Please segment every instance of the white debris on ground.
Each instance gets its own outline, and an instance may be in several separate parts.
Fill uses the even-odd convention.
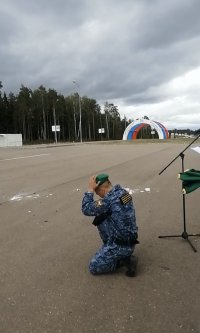
[[[45,196],[47,197],[48,199],[48,197],[54,195],[51,193]]]
[[[24,199],[36,199],[40,197],[40,195],[35,193],[31,195],[29,194],[23,193],[19,193],[21,194],[18,194],[14,196],[11,198],[10,197],[10,201],[20,201]]]
[[[40,198],[40,194],[35,193],[31,194],[23,193],[19,193],[10,198],[9,201],[15,202],[18,201],[26,200],[31,199],[35,199]],[[133,189],[129,188],[125,188],[125,189],[128,193],[132,195],[132,194],[143,193],[150,193],[152,191],[151,188],[145,187],[147,188],[141,189],[143,188],[137,188]],[[77,189],[73,189],[73,192],[79,192],[82,190],[79,188],[75,188]],[[52,195],[54,194],[50,193],[44,196],[47,198],[50,196],[54,196]],[[158,190],[157,191],[158,193]]]
[[[37,199],[41,197],[41,195],[36,193],[30,194],[24,193],[20,193],[18,194],[17,194],[10,198],[9,201],[15,202],[18,201],[33,199]],[[47,199],[49,196],[53,196],[53,195],[51,192],[50,194],[44,195],[42,196],[45,196]]]
[[[140,188],[133,189],[129,188],[125,188],[125,189],[129,194],[142,193],[146,193],[144,192],[150,193],[151,191],[151,189],[150,188],[146,188],[142,189],[143,188],[138,189]]]

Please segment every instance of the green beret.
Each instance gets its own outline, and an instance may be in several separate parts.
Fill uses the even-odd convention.
[[[97,175],[96,178],[96,183],[100,183],[98,184],[101,185],[105,182],[109,180],[109,175],[104,173]]]

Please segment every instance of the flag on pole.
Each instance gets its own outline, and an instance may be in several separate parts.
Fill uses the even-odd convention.
[[[186,194],[191,192],[195,190],[199,187],[200,187],[200,171],[193,169],[189,169],[183,172],[184,173],[179,173],[178,176],[179,179],[182,180],[182,185],[183,193]]]

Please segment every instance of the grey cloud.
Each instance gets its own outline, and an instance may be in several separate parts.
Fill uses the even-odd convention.
[[[10,41],[13,37],[13,32],[17,33],[17,31],[19,28],[19,26],[15,20],[14,21],[12,15],[6,14],[2,14],[4,15],[1,15],[0,25],[1,37],[1,49],[4,42],[6,44],[10,42]]]
[[[31,1],[21,0],[8,0],[1,5],[0,16],[0,29],[4,32],[0,47],[0,78],[7,92],[19,90],[21,83],[33,88],[42,84],[56,89],[65,95],[73,92],[74,88],[72,81],[76,79],[80,85],[82,94],[95,98],[99,101],[106,100],[123,100],[123,105],[146,105],[156,103],[170,99],[170,95],[162,87],[173,79],[200,65],[200,21],[198,16],[200,11],[200,2],[196,0],[170,0],[166,2],[159,0],[140,0],[134,1],[104,0],[100,1],[86,0],[60,0],[56,1],[40,0]],[[197,95],[194,91],[193,97]]]
[[[158,48],[166,47],[175,43],[187,40],[199,36],[200,30],[200,22],[199,18],[200,6],[200,2],[197,0],[185,1],[179,0],[175,1],[171,0],[164,3],[158,0],[155,6],[150,5],[145,7],[138,24],[138,30],[143,31],[142,38],[139,35],[136,42],[137,47],[148,48]]]

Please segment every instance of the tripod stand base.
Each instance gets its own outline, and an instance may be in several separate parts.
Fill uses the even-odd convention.
[[[185,231],[180,235],[172,235],[160,236],[157,238],[170,238],[181,237],[186,240],[187,240],[189,244],[195,253],[196,252],[198,251],[196,249],[189,239],[189,237],[200,237],[200,234],[189,234]]]

